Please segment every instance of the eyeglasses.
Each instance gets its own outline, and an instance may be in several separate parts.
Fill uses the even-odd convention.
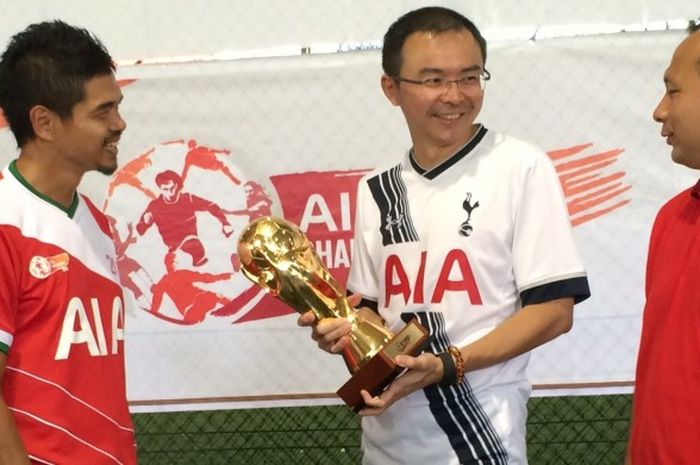
[[[394,80],[421,86],[431,89],[441,89],[443,92],[449,89],[451,84],[456,84],[458,89],[464,91],[480,89],[478,90],[484,90],[486,81],[490,80],[491,76],[489,71],[485,69],[479,73],[471,73],[457,79],[448,79],[439,77],[435,77],[418,80],[409,79],[398,76],[391,76]]]

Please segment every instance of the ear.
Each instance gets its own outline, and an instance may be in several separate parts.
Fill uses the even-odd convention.
[[[384,74],[381,78],[381,86],[384,93],[388,100],[395,106],[399,106],[400,103],[399,98],[399,92],[398,83],[388,75]]]
[[[37,138],[49,141],[54,141],[57,126],[60,122],[60,117],[53,111],[42,105],[36,105],[29,110],[29,117],[34,133]]]

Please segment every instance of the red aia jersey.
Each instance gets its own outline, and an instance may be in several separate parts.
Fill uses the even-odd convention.
[[[106,219],[85,197],[79,197],[67,211],[35,191],[17,172],[13,164],[3,171],[0,181],[0,275],[0,348],[7,356],[2,386],[2,395],[13,415],[23,442],[32,460],[38,463],[85,465],[136,463],[133,429],[126,400],[123,347],[124,305],[115,262],[115,254]]]

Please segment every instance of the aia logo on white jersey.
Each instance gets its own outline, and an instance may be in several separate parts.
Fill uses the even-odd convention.
[[[69,256],[67,253],[61,253],[50,257],[36,256],[32,257],[29,264],[29,271],[31,275],[38,279],[44,279],[59,271],[68,272]]]

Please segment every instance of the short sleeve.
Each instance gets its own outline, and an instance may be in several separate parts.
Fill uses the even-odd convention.
[[[563,297],[573,297],[577,303],[590,295],[585,269],[575,242],[566,204],[559,179],[553,165],[547,156],[533,148],[533,152],[522,165],[521,180],[513,241],[513,264],[516,282],[524,305],[531,303],[539,303]]]
[[[375,209],[367,188],[367,178],[363,178],[358,185],[356,201],[356,212],[355,217],[351,267],[347,285],[348,291],[360,293],[364,299],[378,302],[378,281],[375,269],[372,262],[372,241],[374,237],[379,236],[378,232],[372,230],[372,218],[368,215],[376,214]]]
[[[13,243],[12,233],[12,228],[0,226],[0,342],[0,351],[7,354],[11,346],[16,328],[16,320],[18,305],[18,296],[19,282],[16,271],[17,262],[16,249]]]

